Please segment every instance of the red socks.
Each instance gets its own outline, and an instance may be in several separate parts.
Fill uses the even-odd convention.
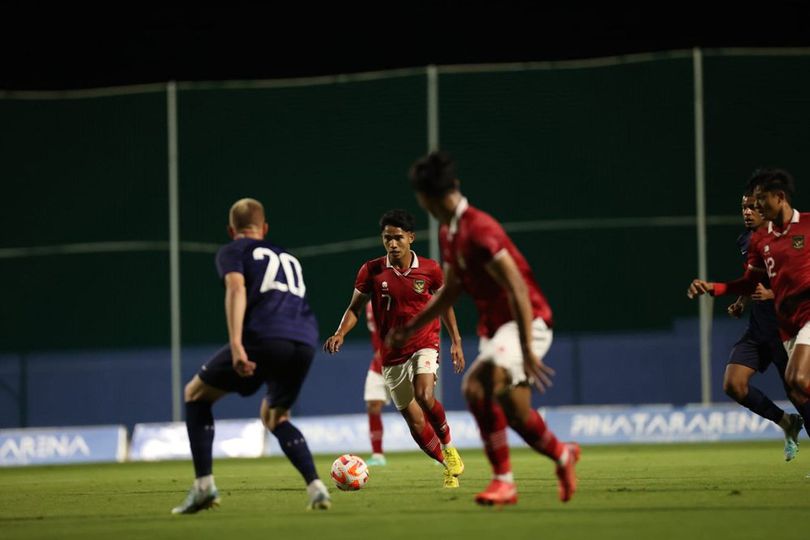
[[[383,432],[383,426],[381,416],[381,414],[368,413],[370,442],[371,442],[372,452],[376,454],[382,454],[383,452],[382,446]]]
[[[486,453],[495,474],[505,474],[511,471],[506,429],[507,421],[503,410],[496,401],[481,401],[469,403],[469,407],[477,422],[485,448]],[[560,459],[565,447],[547,427],[544,421],[536,410],[532,410],[528,420],[522,426],[517,426],[516,430],[530,447],[556,461]]]
[[[434,406],[429,410],[423,410],[427,420],[432,426],[435,432],[442,444],[449,444],[451,439],[449,425],[448,426],[444,407],[438,400],[434,400]]]
[[[507,421],[501,406],[494,401],[481,401],[468,403],[469,408],[475,418],[478,425],[486,454],[492,466],[494,474],[506,474],[511,472],[510,457],[506,431]]]
[[[556,461],[558,460],[565,449],[565,445],[559,441],[555,436],[547,427],[543,419],[536,410],[532,409],[529,419],[522,425],[516,427],[516,430],[528,445],[540,453],[545,455]]]
[[[422,432],[418,434],[412,430],[411,431],[412,436],[422,450],[430,457],[443,464],[444,460],[440,442],[433,428],[429,422],[425,422]]]

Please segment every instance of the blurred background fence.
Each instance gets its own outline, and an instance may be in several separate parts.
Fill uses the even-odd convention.
[[[810,176],[810,50],[679,51],[593,60],[512,65],[436,67],[300,80],[189,83],[61,92],[0,92],[0,174],[3,200],[0,216],[0,427],[126,423],[179,419],[179,388],[226,338],[222,288],[216,277],[212,255],[224,241],[229,204],[247,195],[265,202],[272,240],[289,248],[302,261],[309,296],[325,337],[337,324],[350,297],[356,272],[363,261],[383,254],[376,221],[387,208],[407,208],[418,216],[417,254],[430,253],[427,217],[418,208],[405,178],[410,163],[429,148],[429,131],[457,159],[462,187],[471,202],[499,218],[529,261],[555,313],[555,342],[547,361],[559,370],[554,389],[541,400],[544,405],[724,401],[720,381],[728,351],[746,322],[725,320],[725,300],[715,300],[713,327],[706,316],[702,326],[714,339],[703,347],[708,370],[702,374],[698,308],[684,293],[704,258],[709,277],[732,278],[742,271],[734,240],[742,230],[738,204],[746,178],[758,166],[782,166],[793,172],[800,186],[796,206],[804,210],[804,184]],[[337,357],[318,356],[294,413],[301,415],[362,411],[362,386],[371,351],[362,327]],[[258,412],[258,399],[227,398],[218,408],[218,417],[250,417]],[[466,299],[457,307],[469,362],[475,357],[474,310]],[[463,409],[457,377],[444,365],[444,398],[449,409]],[[762,387],[779,393],[776,375],[768,372]]]

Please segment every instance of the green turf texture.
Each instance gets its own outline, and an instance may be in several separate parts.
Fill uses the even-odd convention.
[[[479,507],[473,503],[474,494],[485,486],[491,474],[480,449],[461,452],[467,467],[458,490],[441,489],[442,470],[420,453],[388,454],[388,467],[374,467],[368,485],[360,492],[344,493],[332,488],[333,509],[323,512],[305,511],[306,497],[302,480],[284,458],[215,461],[215,476],[222,499],[221,507],[187,516],[170,516],[170,509],[181,502],[192,479],[191,462],[139,463],[0,469],[0,539],[62,538],[115,540],[119,538],[172,539],[367,539],[388,540],[401,538],[439,540],[456,538],[497,540],[598,539],[809,539],[810,504],[810,446],[791,463],[783,462],[780,440],[766,443],[729,443],[584,447],[578,471],[579,489],[571,503],[559,503],[552,462],[527,450],[513,450],[512,462],[519,489],[519,504],[504,508]],[[326,479],[333,456],[317,456],[318,469]]]

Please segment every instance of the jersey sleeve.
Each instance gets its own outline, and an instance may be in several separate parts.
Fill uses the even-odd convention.
[[[370,273],[368,267],[368,263],[364,263],[359,270],[356,278],[355,285],[355,289],[364,294],[370,295],[372,291],[372,285],[370,277]]]
[[[724,283],[715,283],[712,295],[719,296],[729,294],[750,296],[755,290],[758,283],[764,282],[767,276],[765,265],[757,245],[758,237],[754,234],[749,242],[747,255],[746,266],[743,276],[735,280]]]
[[[478,251],[484,261],[488,262],[492,259],[507,246],[507,237],[505,232],[499,224],[490,218],[479,224],[474,232],[471,236],[473,248]]]
[[[218,252],[216,258],[216,266],[219,277],[222,279],[229,273],[234,272],[244,274],[244,271],[242,258],[243,254],[238,245],[232,243],[222,247]]]

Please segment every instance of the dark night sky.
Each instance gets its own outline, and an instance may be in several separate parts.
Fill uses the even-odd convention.
[[[137,6],[90,9],[3,2],[0,6],[0,89],[53,89],[104,86],[173,80],[201,80],[297,77],[440,64],[553,60],[590,57],[702,46],[810,46],[810,1],[786,1],[755,5],[736,4],[732,12],[691,2],[656,2],[654,6],[630,8],[614,3],[607,7],[577,7],[576,3],[556,8],[537,8],[538,2],[499,2],[470,9],[471,2],[382,2],[361,9],[356,3],[326,7],[313,2],[272,5],[239,4],[220,7]]]

